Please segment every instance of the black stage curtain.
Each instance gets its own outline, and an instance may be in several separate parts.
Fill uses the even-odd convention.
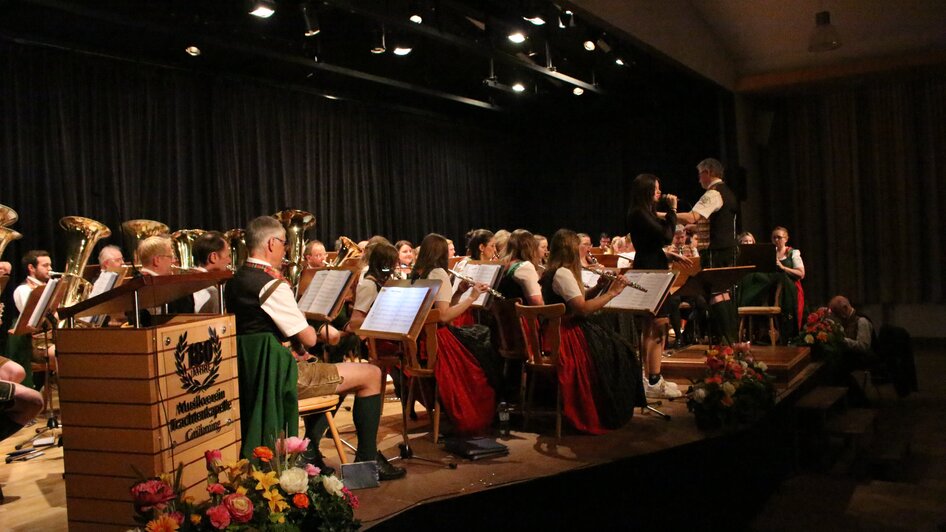
[[[417,240],[433,229],[457,239],[471,227],[503,225],[501,214],[510,212],[509,144],[501,134],[447,120],[319,97],[312,94],[224,76],[207,75],[31,47],[0,44],[0,202],[19,211],[20,221],[14,226],[25,238],[9,248],[4,258],[15,261],[24,250],[39,247],[52,251],[55,266],[62,267],[65,243],[57,221],[64,215],[80,215],[103,222],[112,229],[112,238],[102,241],[121,244],[120,223],[143,217],[164,222],[172,228],[226,229],[244,226],[250,218],[290,207],[314,212],[319,225],[308,236],[331,240],[343,233],[358,241],[374,234]]]
[[[775,112],[770,142],[763,151],[762,182],[767,227],[782,225],[789,229],[792,243],[802,251],[806,266],[805,290],[813,304],[823,304],[831,295],[841,292],[864,304],[946,303],[943,262],[946,234],[940,230],[946,223],[943,207],[946,203],[946,74],[940,69],[873,79],[764,103]]]

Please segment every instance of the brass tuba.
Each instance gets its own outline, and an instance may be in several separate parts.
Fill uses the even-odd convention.
[[[0,205],[0,257],[2,257],[3,252],[9,243],[15,240],[22,238],[22,234],[7,227],[18,221],[18,215],[16,211],[4,205]]]
[[[363,252],[353,240],[345,236],[341,236],[337,239],[340,244],[337,254],[334,260],[327,264],[328,266],[333,267],[341,266],[347,259],[356,259],[362,257]]]
[[[136,265],[140,264],[137,252],[138,243],[145,238],[168,233],[169,229],[167,225],[156,221],[144,219],[128,220],[122,224],[122,230],[126,249],[132,259],[132,264]]]
[[[66,232],[66,247],[67,261],[63,271],[63,278],[61,282],[65,283],[65,293],[61,306],[68,307],[86,298],[92,286],[90,282],[84,279],[83,273],[86,265],[98,240],[110,236],[111,232],[109,228],[100,222],[87,218],[76,216],[67,216],[60,219],[60,225]]]
[[[245,236],[245,231],[241,228],[235,228],[229,230],[224,233],[224,237],[228,241],[231,252],[231,262],[230,269],[234,271],[244,264],[248,256],[248,253]]]
[[[207,231],[200,229],[184,229],[174,232],[171,236],[174,246],[174,250],[178,259],[179,270],[184,271],[190,270],[195,267],[195,263],[193,253],[193,246],[197,239]]]
[[[305,231],[316,225],[315,215],[305,211],[288,209],[276,213],[272,216],[280,221],[286,230],[288,254],[287,278],[293,288],[297,287],[302,270],[305,268],[304,255]]]

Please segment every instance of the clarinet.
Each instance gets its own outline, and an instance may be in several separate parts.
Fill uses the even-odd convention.
[[[448,271],[458,278],[472,285],[477,283],[472,277],[459,273],[454,270],[450,269]],[[487,292],[497,299],[501,300],[505,300],[505,298],[501,292],[490,287],[486,287]]]
[[[623,283],[627,286],[645,293],[649,291],[645,287],[622,276],[620,276],[608,270],[587,268],[588,267],[583,267],[583,269],[597,274],[613,282],[618,281]]]

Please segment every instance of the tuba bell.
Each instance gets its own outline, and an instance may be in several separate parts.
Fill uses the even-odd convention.
[[[363,252],[353,240],[345,236],[341,236],[337,239],[340,244],[336,257],[328,266],[333,267],[341,266],[346,260],[351,259],[362,258]]]
[[[305,211],[288,209],[276,213],[272,216],[280,221],[286,230],[288,254],[287,278],[294,290],[298,284],[301,273],[305,267],[304,256],[305,231],[316,225],[315,215]]]
[[[111,232],[109,228],[100,222],[87,218],[76,216],[67,216],[60,219],[60,225],[66,232],[66,245],[67,261],[63,271],[63,283],[65,283],[65,294],[61,304],[64,308],[70,306],[86,298],[93,285],[83,277],[85,267],[98,240],[110,236]]]
[[[244,264],[248,256],[248,253],[245,236],[245,231],[241,228],[236,228],[228,230],[224,233],[224,237],[228,241],[231,252],[231,262],[230,269],[234,271]]]
[[[185,272],[195,268],[195,263],[193,253],[193,246],[197,239],[207,231],[200,229],[183,229],[173,233],[171,236],[174,246],[174,251],[177,256],[178,262],[179,270]]]
[[[22,238],[22,234],[8,227],[18,220],[18,215],[16,211],[4,205],[0,205],[0,257],[2,257],[3,252],[9,243],[15,240]]]
[[[167,225],[156,221],[144,219],[128,220],[122,224],[122,230],[126,249],[132,258],[132,265],[140,264],[137,252],[138,243],[145,238],[168,233],[169,229]]]

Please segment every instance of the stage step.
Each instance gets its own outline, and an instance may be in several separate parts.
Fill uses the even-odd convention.
[[[857,520],[859,530],[941,530],[946,521],[946,488],[934,488],[915,484],[878,481],[874,481],[856,488],[848,506],[847,514]]]
[[[796,408],[802,409],[826,411],[829,410],[845,397],[848,391],[846,387],[824,386],[819,386],[808,393],[800,399],[795,405]]]
[[[875,433],[874,440],[867,453],[867,461],[872,469],[872,476],[880,480],[899,480],[905,473],[906,463],[911,451],[911,435],[905,432],[880,430]]]
[[[830,418],[825,425],[825,431],[830,434],[834,434],[846,436],[859,436],[873,432],[874,425],[876,417],[876,410],[867,408],[852,408]]]

